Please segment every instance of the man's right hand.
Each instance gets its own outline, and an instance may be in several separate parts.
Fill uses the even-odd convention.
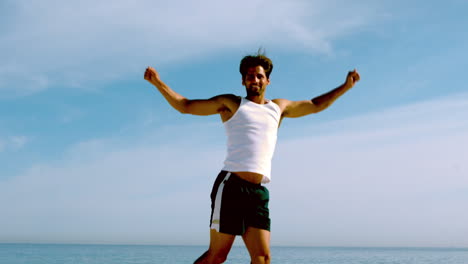
[[[158,72],[152,67],[148,67],[145,72],[144,77],[144,79],[148,81],[153,84],[156,82],[160,81],[160,78]]]

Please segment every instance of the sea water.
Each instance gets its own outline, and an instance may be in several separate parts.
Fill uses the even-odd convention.
[[[85,245],[51,244],[0,244],[0,264],[151,264],[191,263],[206,250],[206,246],[164,246],[142,245]],[[364,248],[316,247],[272,247],[272,263],[291,264],[309,263],[314,264],[448,264],[468,264],[468,249],[444,248]],[[228,260],[224,263],[250,263],[248,253],[245,247],[234,246],[229,255]]]

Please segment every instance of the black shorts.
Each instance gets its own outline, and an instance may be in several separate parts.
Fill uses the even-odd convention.
[[[235,235],[243,235],[248,227],[253,227],[270,231],[270,222],[268,205],[269,201],[269,193],[268,189],[260,184],[251,183],[240,178],[231,172],[221,171],[215,181],[211,194],[211,215],[210,228],[215,229],[219,232]]]

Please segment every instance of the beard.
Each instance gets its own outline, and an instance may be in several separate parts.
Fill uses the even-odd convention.
[[[254,91],[248,90],[247,93],[248,96],[259,96],[261,95],[260,91]]]
[[[250,86],[248,90],[247,88],[247,95],[250,96],[260,96],[262,93],[264,89],[260,87],[257,89],[251,87]]]

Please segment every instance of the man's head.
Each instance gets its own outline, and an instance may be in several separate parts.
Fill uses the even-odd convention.
[[[273,64],[271,60],[263,53],[260,51],[255,55],[249,55],[244,57],[241,61],[239,70],[242,76],[242,80],[244,81],[248,70],[250,68],[258,66],[262,66],[268,79],[273,69]]]
[[[242,76],[242,83],[246,88],[248,96],[256,96],[260,95],[264,93],[267,85],[270,83],[269,78],[271,72],[273,68],[273,65],[271,60],[263,54],[259,52],[257,55],[250,55],[246,56],[241,60],[240,67],[240,72]]]

